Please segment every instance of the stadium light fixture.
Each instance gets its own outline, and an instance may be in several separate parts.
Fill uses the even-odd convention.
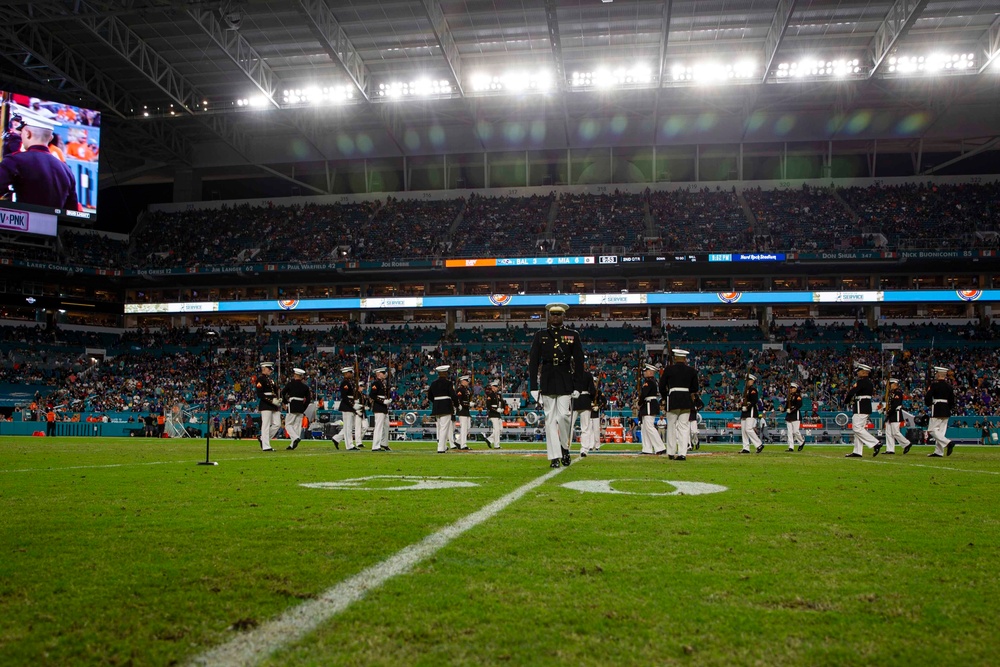
[[[852,59],[843,58],[833,59],[811,58],[804,58],[797,61],[783,62],[779,63],[773,74],[779,79],[812,78],[845,78],[863,75],[863,70],[860,59],[856,58]]]
[[[751,60],[741,60],[730,63],[706,62],[696,63],[692,65],[676,64],[671,68],[671,78],[676,83],[683,83],[688,82],[700,84],[712,84],[732,82],[744,82],[752,80],[756,77],[757,63]]]
[[[354,87],[342,85],[334,86],[321,86],[317,84],[311,84],[303,88],[286,89],[282,91],[282,102],[287,105],[305,105],[310,104],[314,105],[336,103],[343,103],[354,99]],[[266,106],[266,98],[260,94],[248,99],[244,99],[245,106]]]
[[[570,86],[577,89],[590,88],[608,89],[619,87],[646,86],[653,82],[653,76],[651,68],[641,63],[630,67],[621,66],[613,69],[603,66],[590,71],[573,71],[570,80]]]
[[[507,72],[502,74],[491,74],[483,72],[474,74],[471,78],[471,88],[473,92],[482,93],[509,93],[518,94],[540,92],[546,92],[552,89],[553,77],[551,72],[544,70],[534,72],[516,71]]]
[[[453,87],[449,80],[439,79],[422,78],[410,81],[396,81],[385,83],[380,83],[378,87],[377,96],[389,99],[450,96],[453,91]]]
[[[893,56],[888,59],[887,73],[898,74],[975,73],[976,61],[974,53],[933,53],[926,55],[911,55]]]

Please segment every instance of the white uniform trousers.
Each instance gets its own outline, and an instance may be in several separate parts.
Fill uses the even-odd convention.
[[[935,443],[935,454],[944,455],[946,446],[951,442],[946,437],[946,433],[948,422],[948,418],[937,418],[931,417],[928,426],[928,431]]]
[[[902,434],[900,427],[900,422],[889,422],[885,431],[886,449],[887,453],[894,453],[895,449],[895,444],[898,443],[905,447],[911,444]]]
[[[568,395],[542,395],[541,400],[545,418],[545,424],[547,456],[549,460],[561,458],[563,448],[568,451],[571,437],[572,419],[572,397]]]
[[[589,451],[598,451],[601,446],[601,428],[602,428],[600,415],[595,417],[591,412],[590,420],[591,426],[590,433],[592,437],[588,446]]]
[[[852,415],[852,428],[854,448],[853,452],[857,454],[862,454],[865,445],[872,449],[878,442],[877,438],[870,433],[866,427],[870,417],[868,414],[856,413]]]
[[[261,444],[262,450],[267,450],[272,448],[271,440],[277,433],[281,427],[281,413],[277,410],[261,410]]]
[[[354,433],[355,443],[358,447],[362,446],[365,434],[368,428],[368,420],[366,416],[355,414],[354,427]]]
[[[667,441],[666,446],[668,456],[686,456],[690,442],[690,411],[686,409],[681,410],[670,410],[667,414]]]
[[[372,439],[372,452],[384,447],[388,447],[389,442],[389,415],[385,413],[374,412],[374,423]]]
[[[691,420],[690,417],[690,412],[689,414],[689,431],[690,433],[689,446],[693,447],[699,444],[699,436],[698,423],[697,419]]]
[[[354,435],[356,415],[352,412],[342,412],[343,427],[340,433],[336,434],[333,439],[337,442],[345,442],[345,449],[349,450],[356,449],[356,444]]]
[[[656,426],[658,415],[648,415],[641,418],[641,426],[642,452],[645,454],[651,454],[664,451],[666,448]]]
[[[492,429],[488,437],[488,441],[491,447],[495,449],[499,449],[500,445],[502,429],[502,418],[492,417],[494,418],[488,418]]]
[[[459,416],[458,418],[459,424],[458,443],[457,443],[460,448],[464,449],[468,447],[468,437],[471,425],[471,417]]]
[[[303,424],[304,415],[301,413],[296,413],[288,412],[285,417],[285,430],[289,438],[293,442],[301,438],[303,428],[302,424]]]
[[[449,446],[454,446],[454,425],[452,419],[452,415],[442,415],[436,417],[437,423],[437,439],[438,441],[437,452],[444,452],[448,450]]]
[[[590,452],[591,444],[593,437],[592,430],[594,427],[590,414],[590,409],[579,411],[575,411],[574,415],[578,414],[580,421],[580,451]]]
[[[762,441],[756,430],[757,418],[752,418],[741,419],[741,435],[743,450],[748,451],[761,445]]]
[[[800,430],[800,421],[786,421],[787,442],[789,449],[794,448],[796,444],[801,445],[805,443],[805,439]]]

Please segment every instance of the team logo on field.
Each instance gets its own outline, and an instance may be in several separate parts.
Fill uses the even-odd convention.
[[[583,480],[564,483],[562,487],[586,493],[594,493],[628,495],[669,496],[687,496],[711,494],[727,491],[727,487],[719,485],[699,482],[657,480],[674,488],[670,492],[641,492],[624,490],[614,487],[615,483],[642,482],[647,480],[625,479],[615,480]]]
[[[970,302],[978,300],[982,295],[982,290],[957,290],[956,292],[959,298],[964,301]]]
[[[493,294],[488,297],[491,303],[496,306],[505,306],[509,304],[512,299],[512,295],[502,294]]]
[[[730,304],[738,302],[742,298],[742,293],[738,292],[729,292],[725,293],[719,293],[718,296],[719,300],[725,303]]]
[[[434,477],[391,475],[377,475],[365,477],[355,478],[331,482],[305,483],[299,485],[308,488],[334,490],[389,491],[435,490],[441,489],[478,487],[479,483],[467,480],[482,478],[454,477]]]
[[[287,300],[279,300],[278,303],[279,307],[284,310],[292,310],[296,308],[299,304],[299,299],[289,299]]]

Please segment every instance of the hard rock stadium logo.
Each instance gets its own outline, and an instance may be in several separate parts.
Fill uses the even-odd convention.
[[[730,304],[738,302],[742,298],[742,293],[738,292],[729,292],[727,293],[718,293],[719,300],[725,303]]]
[[[278,300],[278,304],[281,309],[286,310],[292,310],[296,308],[299,304],[299,299],[289,299],[287,300]]]
[[[956,293],[959,298],[964,301],[970,302],[978,300],[982,295],[982,290],[957,290]]]
[[[509,304],[512,299],[512,295],[500,294],[493,294],[488,297],[491,303],[496,306],[505,306]]]

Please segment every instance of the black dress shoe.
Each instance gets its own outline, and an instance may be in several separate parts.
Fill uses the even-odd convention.
[[[393,451],[386,445],[381,447],[382,451]]]
[[[470,449],[468,446],[464,446],[459,448],[460,451],[469,451]]]
[[[674,460],[678,457],[675,455],[668,455],[668,459],[670,460]]]
[[[700,450],[700,442],[695,444],[695,448],[696,450]]]
[[[550,462],[550,468],[560,468],[560,463],[559,459],[552,459]]]
[[[845,458],[862,458],[862,454],[852,452],[846,455],[845,454]]]
[[[760,445],[758,445],[756,449],[756,453],[761,453],[764,449],[764,445],[762,444]]]
[[[654,453],[656,456],[662,456],[666,454],[666,450],[665,449]]]
[[[564,454],[562,457],[561,462],[562,466],[566,467],[570,466],[571,462],[571,459],[569,454]]]
[[[903,449],[903,453],[904,455],[908,453],[910,450],[912,446],[912,444],[906,444]]]
[[[940,454],[934,453],[932,453],[928,455],[928,457],[935,458],[940,458],[944,457]]]
[[[882,447],[882,443],[877,443],[873,448],[873,458],[878,456],[879,453]]]
[[[581,458],[585,458],[587,455],[587,453],[585,449],[581,449],[580,452],[580,456]]]
[[[750,450],[746,450],[742,449],[737,453],[742,454],[750,454],[751,452]]]
[[[332,440],[336,450],[339,450],[339,444],[336,440]]]
[[[268,448],[266,449],[262,449],[262,452],[271,452],[276,451],[272,448]]]
[[[895,451],[887,451],[882,454],[884,455],[895,455]]]
[[[948,443],[946,447],[946,455],[949,456],[951,455],[954,447],[954,443],[953,441]]]
[[[686,456],[679,455],[675,457],[674,456],[674,460],[679,461],[684,461],[686,460]]]
[[[804,447],[805,443],[800,443],[798,446],[797,451],[802,451]]]
[[[286,447],[286,450],[293,450],[296,448],[292,445],[290,445]]]

